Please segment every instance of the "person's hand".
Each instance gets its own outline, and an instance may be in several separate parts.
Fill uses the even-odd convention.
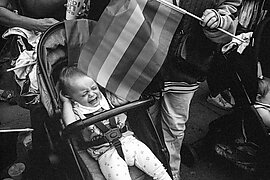
[[[46,31],[49,27],[59,22],[59,21],[53,18],[45,18],[41,19],[38,19],[38,25],[36,30],[42,32]]]
[[[63,95],[62,91],[59,92],[60,99],[63,103],[66,102],[71,103],[70,99]]]
[[[221,22],[221,17],[217,11],[213,9],[206,9],[203,13],[202,18],[201,16],[202,21],[200,23],[203,27],[207,27],[211,29],[218,28],[220,26]]]

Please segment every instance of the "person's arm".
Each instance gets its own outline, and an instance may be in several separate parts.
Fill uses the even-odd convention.
[[[19,27],[24,28],[29,30],[33,30],[42,32],[49,28],[52,25],[58,22],[58,21],[52,18],[48,18],[38,19],[30,18],[25,16],[19,15],[8,9],[9,1],[10,0],[1,0],[0,3],[0,23],[8,27]]]
[[[76,118],[74,113],[73,110],[72,106],[71,101],[60,92],[59,95],[60,93],[60,98],[62,102],[63,106],[62,111],[62,117],[65,124],[66,125],[68,125],[76,121]]]
[[[216,27],[221,28],[233,34],[235,34],[238,22],[237,17],[236,19],[238,8],[240,7],[242,0],[225,0],[218,2],[220,3],[217,9],[206,9],[204,12],[202,17],[203,21],[201,24],[204,28],[204,32],[207,37],[213,41],[217,43],[226,43],[230,41],[231,41],[232,37],[222,32],[217,30]]]

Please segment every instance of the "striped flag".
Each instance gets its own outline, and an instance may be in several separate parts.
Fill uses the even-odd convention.
[[[101,16],[88,41],[83,48],[80,55],[78,63],[78,67],[96,80],[98,84],[117,95],[130,101],[137,100],[159,70],[164,62],[168,49],[174,33],[183,15],[165,6],[154,0],[112,0]]]

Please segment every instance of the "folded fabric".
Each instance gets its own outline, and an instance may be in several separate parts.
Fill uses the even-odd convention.
[[[35,64],[29,65],[27,64],[33,63],[37,62],[36,61],[37,56],[35,51],[28,51],[24,50],[20,55],[16,61],[15,67],[19,67],[18,68],[14,70],[16,83],[20,86],[20,92],[19,92],[21,99],[22,103],[19,104],[23,107],[27,107],[30,104],[35,104],[40,101],[39,100],[39,90],[38,85],[36,67],[38,66]],[[24,66],[24,65],[28,65],[29,66]],[[23,66],[25,67],[20,67]]]
[[[37,47],[37,45],[39,41],[41,34],[41,32],[31,31],[18,27],[14,27],[9,29],[2,35],[2,38],[6,39],[9,37],[7,36],[15,35],[23,37],[28,40],[26,41],[33,47]]]
[[[19,91],[20,101],[20,106],[26,107],[30,104],[36,104],[39,100],[39,91],[37,79],[36,65],[37,55],[37,47],[41,36],[41,32],[31,31],[18,27],[14,27],[9,29],[3,34],[2,38],[8,38],[9,36],[13,36],[18,37],[17,41],[19,48],[20,54],[16,60],[15,58],[11,64],[15,66],[13,70],[15,74],[15,80],[20,87],[20,93]]]
[[[233,37],[232,41],[222,47],[222,53],[226,53],[227,52],[231,49],[236,45],[238,45],[238,47],[237,52],[241,54],[242,54],[242,53],[249,44],[253,34],[253,32],[249,32],[247,33],[242,33],[239,35],[236,36],[239,38],[245,40],[245,42],[242,42],[237,39],[234,39]]]
[[[28,75],[32,70],[33,66],[31,65],[23,67],[20,66],[23,66],[29,64],[30,64],[36,61],[36,53],[33,51],[23,51],[19,56],[17,60],[16,59],[15,67],[20,67],[22,67],[21,68],[15,69],[14,72],[18,79],[26,79]]]

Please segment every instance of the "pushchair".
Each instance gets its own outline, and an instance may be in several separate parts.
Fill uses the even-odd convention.
[[[216,155],[225,159],[240,168],[250,173],[255,174],[257,178],[269,178],[269,161],[270,139],[269,132],[263,122],[254,105],[257,93],[257,61],[255,49],[252,44],[249,44],[241,55],[237,51],[238,46],[234,46],[231,50],[219,56],[219,61],[215,66],[219,76],[215,76],[217,82],[222,83],[221,89],[216,89],[216,91],[222,91],[222,88],[232,88],[231,91],[236,102],[236,105],[233,111],[213,121],[209,125],[209,131],[205,138],[208,146],[213,150]]]
[[[79,54],[80,48],[87,39],[95,25],[94,21],[82,19],[72,21],[72,27],[73,31],[72,35],[67,35],[66,26],[65,22],[58,23],[47,30],[42,37],[38,46],[38,76],[40,88],[41,100],[50,118],[45,122],[45,126],[51,149],[54,158],[51,158],[53,164],[65,173],[65,179],[72,179],[103,180],[104,178],[100,170],[96,161],[90,157],[86,150],[73,139],[71,135],[94,123],[111,117],[124,112],[128,113],[128,122],[136,137],[147,145],[159,159],[170,174],[170,168],[168,164],[168,152],[166,148],[162,137],[159,136],[161,129],[156,129],[152,119],[147,110],[155,101],[151,95],[144,95],[140,100],[106,111],[94,116],[71,124],[66,127],[61,117],[61,104],[56,86],[60,71],[65,66],[75,64]],[[141,180],[152,179],[136,167],[130,167],[130,172],[132,179]],[[67,57],[72,55],[72,59]]]

